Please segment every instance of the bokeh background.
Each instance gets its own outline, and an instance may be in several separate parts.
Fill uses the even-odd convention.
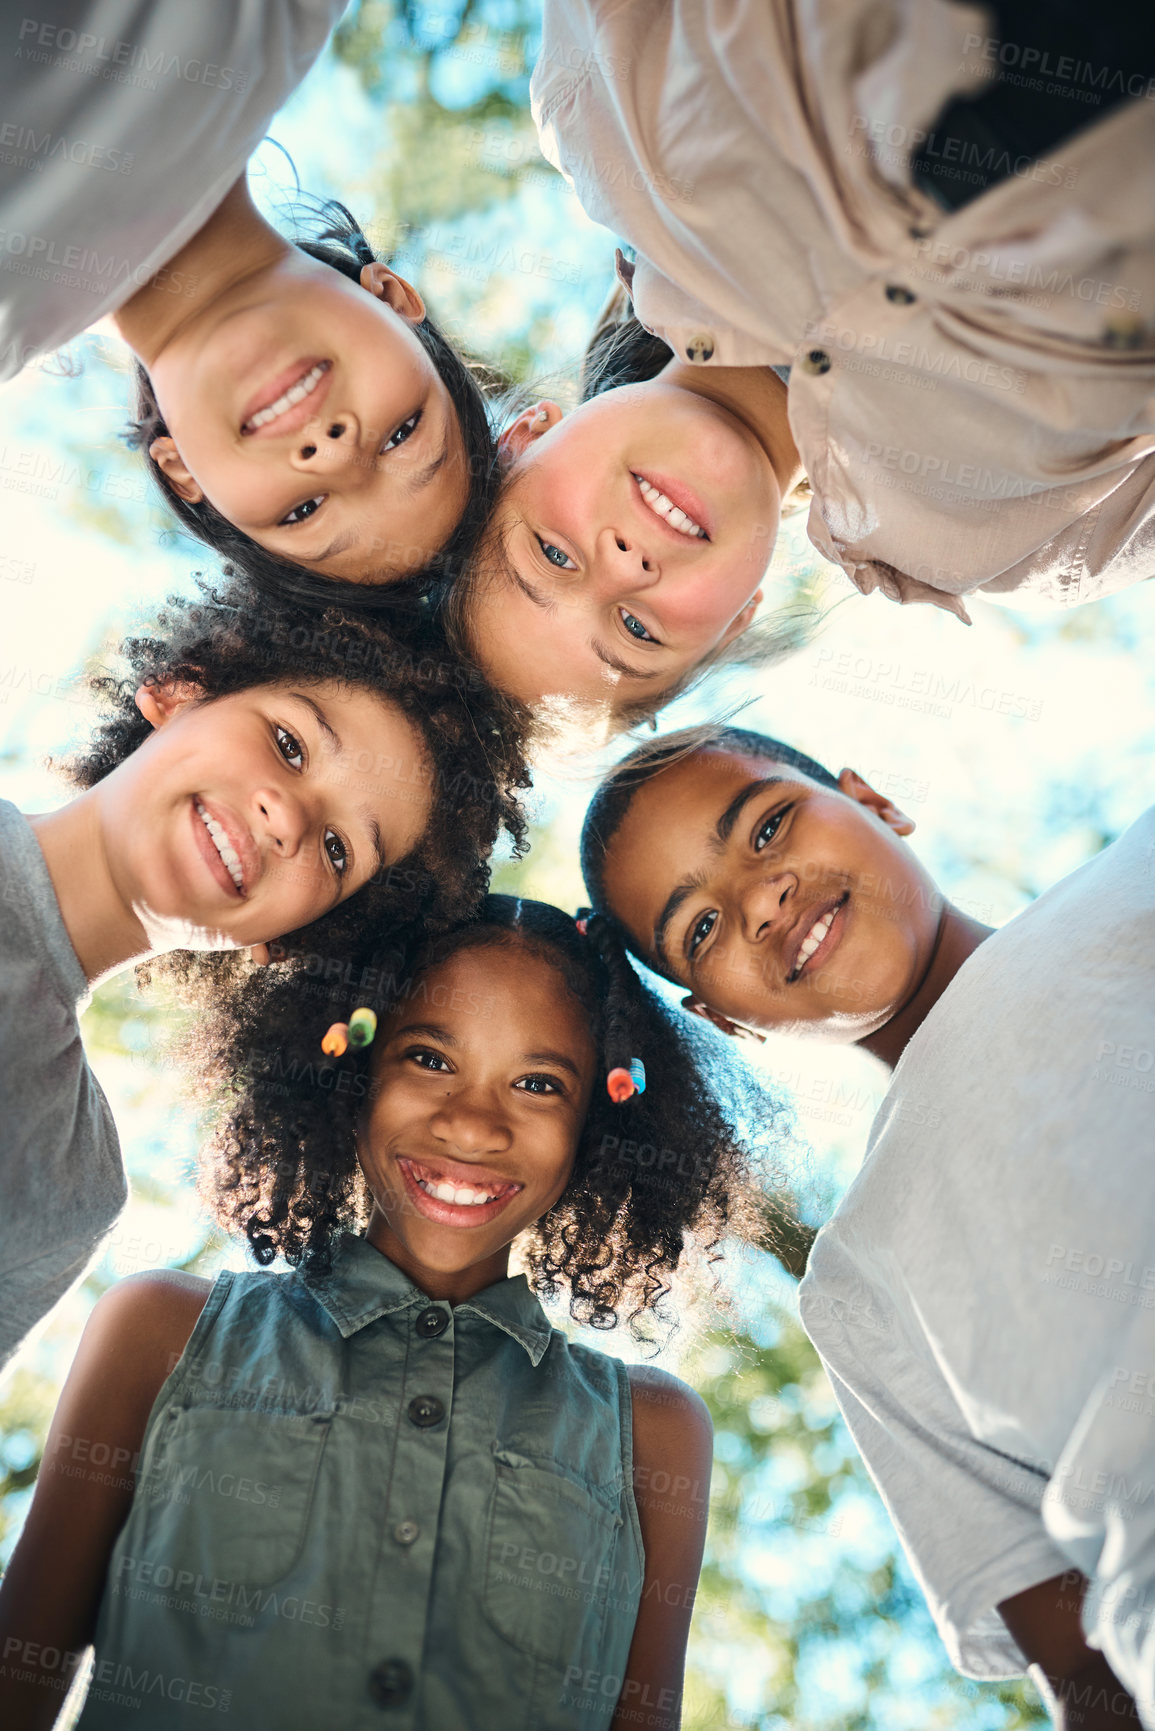
[[[916,844],[958,904],[995,925],[1108,843],[1152,800],[1155,700],[1150,651],[1155,598],[1146,585],[1065,617],[976,604],[971,631],[944,612],[862,598],[811,552],[796,519],[783,534],[766,587],[765,610],[815,609],[819,622],[796,656],[761,675],[729,675],[671,707],[663,726],[726,713],[792,741],[836,769],[851,763],[918,820]],[[690,1727],[1003,1731],[1045,1719],[1030,1686],[976,1687],[954,1675],[796,1318],[795,1280],[771,1250],[728,1255],[723,1298],[690,1280],[679,1298],[683,1320],[660,1359],[699,1387],[715,1415],[716,1457],[707,1561],[692,1634],[685,1722]],[[537,150],[527,98],[539,27],[538,0],[362,0],[276,122],[251,171],[259,196],[276,220],[288,220],[297,192],[342,198],[424,294],[441,324],[515,379],[572,400],[581,348],[610,284],[614,238],[591,224]],[[130,397],[127,356],[115,339],[96,333],[6,388],[0,406],[0,793],[31,813],[60,804],[64,790],[44,765],[86,729],[82,673],[107,661],[118,636],[206,563],[203,550],[180,538],[148,493],[141,463],[118,442]],[[130,973],[101,988],[83,1020],[90,1055],[117,1117],[132,1181],[132,1204],[90,1277],[54,1314],[0,1389],[0,1562],[9,1554],[25,1515],[47,1424],[93,1298],[120,1276],[168,1264],[207,1273],[244,1259],[208,1227],[192,1188],[198,1127],[161,1055],[165,1006],[139,994]],[[776,1041],[755,1055],[793,1104],[796,1133],[780,1164],[803,1220],[819,1225],[854,1172],[886,1075],[866,1054]],[[522,863],[500,862],[496,884],[574,908],[583,898],[575,851],[583,810],[605,759],[570,754],[537,776],[532,853]],[[596,1344],[634,1357],[629,1341],[601,1335]]]

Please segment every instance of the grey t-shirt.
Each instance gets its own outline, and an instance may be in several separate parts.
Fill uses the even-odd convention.
[[[1083,1626],[1140,1704],[1152,1702],[1155,1648],[1155,807],[1112,846],[1044,894],[971,956],[906,1048],[872,1130],[863,1168],[816,1242],[800,1293],[802,1319],[827,1368],[847,1422],[892,1516],[956,1666],[988,1680],[1021,1672],[1025,1663],[995,1609],[1003,1599],[1074,1567],[1091,1578]]]
[[[207,220],[240,175],[277,109],[304,78],[348,0],[59,0],[44,12],[13,6],[0,23],[0,381],[11,377],[35,357],[65,343],[118,307],[162,269]],[[179,297],[192,286],[173,272],[167,286]]]
[[[83,1274],[100,1240],[120,1214],[128,1193],[113,1116],[86,1060],[77,1018],[89,988],[65,927],[43,855],[28,822],[10,802],[0,800],[0,1368],[10,1359],[32,1327]]]

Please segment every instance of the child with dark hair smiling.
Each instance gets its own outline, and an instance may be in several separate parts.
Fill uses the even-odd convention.
[[[895,1071],[858,1177],[815,1243],[800,1294],[802,1319],[823,1358],[850,1429],[890,1511],[956,1666],[988,1680],[1031,1669],[1062,1727],[1155,1726],[1155,1428],[1148,1401],[1120,1399],[1121,1386],[1148,1377],[1155,1353],[1148,1284],[1155,1196],[1150,1074],[1155,1031],[1155,810],[996,932],[953,906],[906,843],[914,823],[850,768],[836,776],[795,749],[755,732],[693,729],[635,751],[602,785],[586,817],[581,854],[591,900],[616,919],[634,953],[689,992],[683,1005],[729,1034],[787,1032],[858,1043]]]
[[[461,918],[487,887],[486,859],[503,825],[520,841],[523,824],[515,793],[527,780],[517,724],[503,704],[416,627],[404,640],[333,614],[305,627],[287,611],[238,585],[170,604],[153,629],[122,644],[126,673],[93,680],[107,714],[91,741],[67,766],[79,794],[58,810],[28,818],[0,801],[0,1091],[6,1110],[0,1157],[0,1364],[80,1274],[125,1201],[125,1178],[112,1117],[84,1057],[77,1015],[93,986],[136,961],[167,956],[152,967],[221,982],[279,955],[339,949],[362,917],[405,931],[415,920]]]
[[[149,1274],[122,1282],[97,1304],[57,1412],[32,1510],[0,1592],[0,1637],[38,1658],[0,1681],[6,1724],[18,1731],[49,1725],[80,1650],[95,1641],[93,1684],[79,1722],[85,1731],[122,1724],[126,1698],[141,1729],[194,1722],[220,1703],[253,1731],[376,1723],[382,1709],[416,1730],[671,1731],[679,1724],[683,1659],[704,1540],[712,1431],[704,1403],[673,1376],[592,1350],[551,1327],[535,1295],[567,1291],[573,1316],[608,1330],[624,1312],[636,1329],[663,1297],[692,1236],[706,1252],[743,1221],[751,1152],[732,1123],[777,1124],[770,1096],[730,1065],[721,1069],[640,981],[605,918],[577,920],[541,903],[493,895],[473,921],[408,948],[367,925],[345,980],[325,977],[311,996],[303,960],[277,980],[202,991],[186,1060],[219,1109],[209,1190],[223,1224],[246,1235],[261,1263],[284,1254],[293,1273]],[[130,1465],[120,1476],[52,1471],[73,1435],[91,1437]],[[676,1166],[659,1172],[624,1151],[645,1146],[678,1150]],[[508,1274],[513,1241],[522,1243],[530,1277]],[[186,1679],[179,1693],[153,1691],[153,1677]]]

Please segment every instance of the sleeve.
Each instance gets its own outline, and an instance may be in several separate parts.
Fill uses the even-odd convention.
[[[1005,594],[1014,602],[1018,591],[1028,590],[1033,597],[1056,606],[1070,606],[1096,600],[1155,575],[1155,452],[1127,465],[1116,486],[1103,499],[1029,557],[980,587],[980,593],[993,599]]]
[[[840,566],[863,595],[878,590],[899,604],[929,603],[953,612],[966,624],[972,623],[962,596],[972,594],[1018,606],[1026,604],[1069,607],[1096,600],[1155,575],[1155,457],[1155,452],[1127,465],[1116,486],[1090,508],[1071,519],[1062,530],[989,580],[960,585],[958,592],[937,587],[856,550],[831,532],[824,518],[820,498],[814,497],[806,530],[812,544],[825,559]],[[1066,506],[1059,487],[1054,501],[1057,512]]]
[[[887,1509],[955,1667],[966,1675],[988,1681],[1025,1673],[1026,1662],[995,1608],[1001,1601],[1072,1566],[1044,1529],[1039,1512],[1048,1477],[1044,1472],[976,1440],[967,1425],[929,1342],[912,1315],[904,1316],[878,1280],[864,1275],[827,1227],[816,1242],[800,1295],[801,1318],[824,1363],[847,1426]]]
[[[1155,1728],[1155,1307],[1155,1292],[1140,1290],[1133,1294],[1137,1309],[1129,1327],[1120,1332],[1117,1354],[1088,1399],[1060,1457],[1043,1501],[1043,1519],[1054,1542],[1091,1583],[1084,1605],[1083,1621],[1088,1643],[1102,1651],[1114,1673],[1135,1699],[1144,1725]]]

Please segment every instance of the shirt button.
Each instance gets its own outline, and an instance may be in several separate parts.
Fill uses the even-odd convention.
[[[448,1314],[438,1307],[429,1307],[417,1316],[415,1327],[419,1337],[429,1339],[439,1337],[448,1327]]]
[[[404,1520],[396,1525],[393,1532],[394,1541],[403,1546],[408,1546],[414,1543],[420,1534],[420,1526],[413,1520]]]
[[[802,358],[801,365],[804,371],[813,375],[822,375],[829,371],[831,366],[831,360],[829,355],[824,349],[816,348],[809,351]]]
[[[437,1398],[432,1396],[418,1396],[409,1403],[407,1410],[410,1421],[419,1428],[429,1428],[436,1425],[443,1419],[445,1412],[444,1404]]]
[[[403,1705],[412,1691],[414,1680],[414,1675],[409,1665],[402,1660],[394,1658],[383,1661],[374,1668],[369,1677],[369,1690],[372,1698],[379,1707],[390,1708]]]
[[[915,294],[904,286],[892,284],[885,287],[885,293],[887,300],[893,304],[903,306],[912,304],[916,299]]]
[[[692,364],[703,364],[709,362],[714,352],[714,345],[712,337],[707,334],[698,334],[691,339],[686,348],[686,357]]]

